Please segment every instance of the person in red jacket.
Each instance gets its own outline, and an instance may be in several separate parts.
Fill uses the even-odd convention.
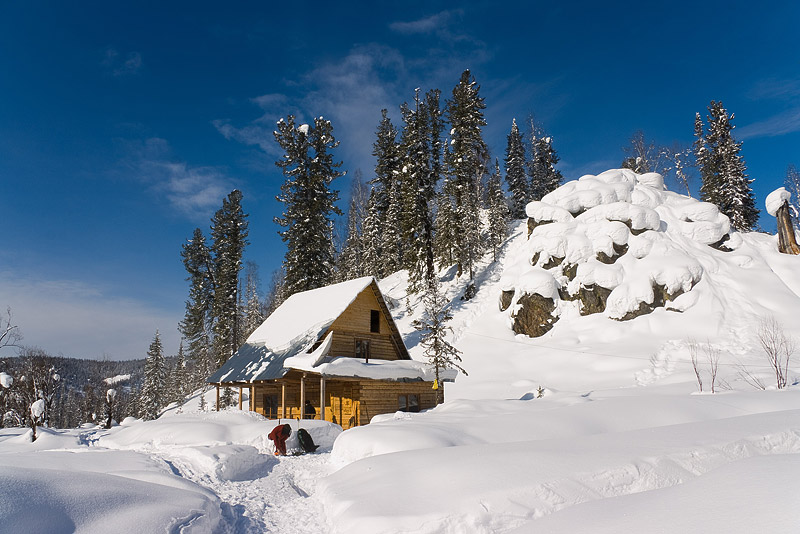
[[[277,426],[269,433],[268,438],[273,441],[275,448],[275,455],[286,455],[286,441],[291,434],[291,428],[289,424],[283,424]]]

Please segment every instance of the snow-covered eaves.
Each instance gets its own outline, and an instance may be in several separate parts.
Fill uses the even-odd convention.
[[[361,359],[346,357],[336,357],[327,359],[317,365],[309,365],[311,359],[307,357],[312,355],[300,355],[302,356],[287,359],[284,364],[293,369],[320,374],[324,377],[343,377],[398,381],[414,381],[418,380],[431,382],[435,380],[435,370],[426,363],[413,360],[383,360],[373,359],[366,362]],[[443,382],[454,382],[459,371],[453,369],[439,370],[439,379]]]

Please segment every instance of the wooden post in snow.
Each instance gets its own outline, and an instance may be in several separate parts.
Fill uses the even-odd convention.
[[[320,376],[320,420],[325,421],[325,406],[326,405],[325,398],[325,378],[322,376]]]
[[[216,386],[216,411],[220,411],[220,387],[218,383]]]
[[[243,386],[240,385],[239,388],[239,399],[238,397],[239,408],[240,412],[242,410],[243,402]]]
[[[300,381],[300,419],[304,418],[305,394],[305,381],[306,375],[304,372]]]
[[[285,382],[281,382],[281,417],[283,418],[287,418],[286,413],[286,386]]]
[[[800,254],[800,248],[795,238],[795,234],[789,210],[788,200],[784,202],[778,209],[776,213],[779,242],[779,251],[782,253],[796,255]]]
[[[254,385],[251,384],[249,387],[249,411],[255,411],[255,399],[254,394],[255,390]]]

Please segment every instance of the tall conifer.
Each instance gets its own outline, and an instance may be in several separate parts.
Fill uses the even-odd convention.
[[[507,138],[507,145],[505,159],[506,181],[511,198],[510,207],[510,216],[515,219],[521,219],[525,217],[525,207],[529,200],[529,185],[525,170],[526,160],[525,149],[522,136],[515,120],[513,118],[511,130]]]

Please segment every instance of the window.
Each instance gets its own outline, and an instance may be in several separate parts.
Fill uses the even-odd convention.
[[[370,310],[370,332],[376,333],[380,332],[380,310]]]
[[[409,412],[419,412],[419,396],[416,394],[411,394],[407,395],[398,395],[398,411]]]
[[[355,342],[355,358],[362,358],[368,361],[370,354],[370,341],[368,340],[357,339]]]

